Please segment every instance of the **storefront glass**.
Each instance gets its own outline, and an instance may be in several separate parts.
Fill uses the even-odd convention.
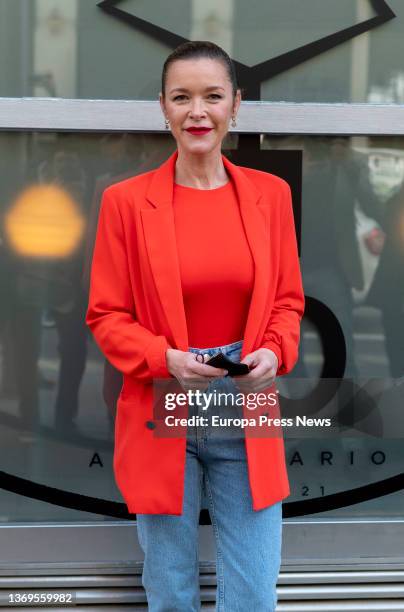
[[[3,163],[1,179],[0,288],[2,296],[0,328],[1,351],[0,428],[2,454],[0,480],[1,518],[2,522],[112,520],[124,506],[112,474],[113,429],[116,397],[121,387],[120,374],[107,364],[84,323],[88,292],[88,277],[101,193],[110,184],[158,166],[174,149],[174,140],[167,134],[1,133],[0,152]],[[404,427],[402,407],[404,389],[403,286],[401,275],[404,267],[404,150],[402,138],[276,137],[256,134],[256,150],[248,143],[249,164],[285,177],[292,185],[305,291],[309,307],[303,323],[300,359],[292,375],[278,379],[283,401],[305,399],[324,379],[331,387],[338,372],[338,347],[326,342],[335,331],[322,317],[325,308],[333,314],[342,330],[346,356],[338,390],[343,426],[337,435],[316,434],[290,438],[286,430],[288,468],[293,492],[284,505],[285,517],[395,518],[402,515],[404,495],[397,476],[402,472]],[[238,164],[245,152],[245,136],[230,135],[223,151]],[[99,504],[103,499],[112,503],[108,508]]]
[[[305,0],[303,11],[299,0],[263,1],[222,0],[155,2],[143,0],[29,0],[0,0],[0,56],[8,59],[0,64],[0,97],[53,97],[91,99],[122,99],[155,100],[159,91],[161,66],[168,53],[183,40],[210,40],[222,46],[236,62],[245,99],[299,102],[329,102],[402,103],[404,94],[402,69],[404,8],[400,0],[341,0],[333,3],[316,0]]]

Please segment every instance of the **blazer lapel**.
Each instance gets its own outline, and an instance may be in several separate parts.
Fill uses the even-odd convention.
[[[184,351],[188,351],[188,336],[183,298],[177,249],[172,201],[173,197],[174,172],[177,155],[176,150],[155,172],[147,190],[146,197],[153,206],[141,210],[145,241],[151,268],[158,294],[177,348]]]
[[[177,249],[173,209],[173,190],[175,167],[178,151],[175,151],[155,172],[148,188],[146,196],[152,207],[142,209],[141,213],[147,250],[154,279],[161,303],[178,349],[187,351],[189,347]],[[268,223],[264,207],[257,206],[262,193],[240,168],[222,155],[224,165],[235,185],[242,219],[254,262],[255,274],[253,291],[243,341],[242,357],[252,351],[265,311],[270,275],[269,264]]]

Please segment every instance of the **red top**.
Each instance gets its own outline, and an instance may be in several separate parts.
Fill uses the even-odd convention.
[[[236,193],[231,180],[221,187],[209,190],[200,189],[174,184],[173,205],[181,280],[190,347],[206,348],[224,345],[243,339],[254,281],[254,264],[244,229]]]

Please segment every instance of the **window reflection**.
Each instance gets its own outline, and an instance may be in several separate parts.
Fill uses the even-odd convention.
[[[170,44],[163,36],[157,40],[129,22],[131,15],[189,40],[212,40],[224,48],[231,57],[246,67],[261,66],[242,86],[259,93],[262,100],[300,102],[336,102],[403,103],[403,14],[400,4],[394,0],[386,3],[395,14],[386,21],[372,26],[328,46],[322,42],[306,57],[307,46],[370,21],[378,14],[375,4],[369,0],[342,0],[332,3],[322,3],[317,0],[306,0],[303,14],[298,0],[257,0],[249,4],[241,0],[190,2],[175,0],[165,3],[148,2],[144,0],[120,0],[119,9],[129,20],[119,19],[101,9],[99,1],[87,2],[56,0],[0,0],[0,22],[7,25],[2,30],[0,49],[9,60],[0,64],[0,95],[4,97],[36,96],[93,99],[157,99],[160,70]],[[268,74],[261,70],[263,62],[276,59]],[[291,64],[283,62],[285,54],[299,50]]]
[[[175,149],[171,137],[164,134],[4,134],[0,135],[0,151],[10,171],[2,174],[0,244],[0,333],[1,361],[0,434],[4,440],[1,470],[53,487],[105,499],[121,501],[112,476],[112,449],[116,398],[123,382],[120,374],[102,356],[84,324],[88,295],[90,265],[102,192],[108,185],[158,166]],[[341,401],[351,401],[355,435],[326,440],[288,440],[287,457],[292,486],[291,501],[335,493],[392,476],[402,469],[402,388],[404,344],[403,333],[404,203],[402,139],[287,138],[262,136],[261,148],[282,151],[289,149],[303,151],[302,198],[302,244],[301,263],[306,294],[324,302],[334,313],[343,329],[348,355],[345,378]],[[325,359],[315,322],[303,321],[300,359],[294,372],[295,387],[287,380],[279,381],[286,397],[302,397],[316,386]],[[16,506],[13,495],[0,489],[3,511],[12,520],[44,520],[56,516],[76,520],[74,511],[26,499]],[[331,512],[332,516],[396,515],[399,507],[399,494]],[[227,155],[238,146],[236,137],[227,141]],[[354,390],[365,388],[371,409]]]
[[[375,296],[383,292],[383,305],[395,303],[399,309],[400,298],[381,290],[380,285],[387,276],[386,269],[392,267],[392,271],[401,265],[399,239],[396,235],[394,256],[390,254],[391,233],[393,225],[398,233],[400,224],[397,215],[397,201],[403,178],[401,155],[396,148],[383,148],[383,155],[376,139],[305,137],[276,138],[266,137],[264,147],[303,149],[302,218],[302,270],[306,294],[318,298],[334,311],[343,329],[347,350],[346,377],[387,376],[402,376],[404,372],[393,368],[389,355],[385,353],[384,332],[381,303]],[[393,280],[397,295],[402,286],[397,273]]]

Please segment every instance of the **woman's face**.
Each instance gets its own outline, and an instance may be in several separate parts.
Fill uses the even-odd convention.
[[[218,148],[220,150],[222,141],[228,131],[231,116],[236,115],[240,104],[240,91],[233,100],[232,86],[225,67],[221,61],[205,58],[177,60],[169,66],[166,80],[165,99],[160,92],[160,102],[163,113],[170,122],[171,131],[177,143],[178,149],[191,154],[207,154]],[[191,132],[190,128],[205,128],[207,130]]]

